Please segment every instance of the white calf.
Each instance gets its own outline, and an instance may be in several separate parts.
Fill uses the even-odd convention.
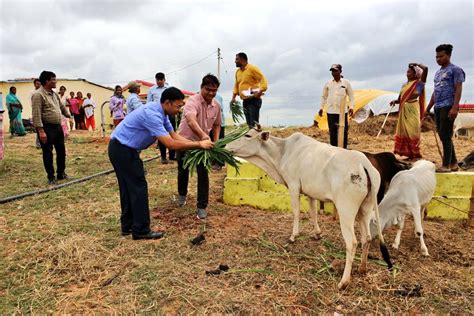
[[[454,124],[454,134],[457,138],[459,129],[466,129],[470,130],[467,132],[471,133],[471,128],[472,129],[474,129],[474,113],[467,113],[459,112],[453,124]],[[471,136],[471,134],[467,135]]]
[[[406,214],[412,214],[415,225],[415,234],[419,236],[423,255],[428,256],[429,254],[423,238],[422,217],[422,209],[431,199],[434,193],[436,185],[435,170],[435,164],[426,160],[419,160],[413,164],[413,167],[409,170],[402,171],[396,174],[392,180],[385,196],[379,206],[380,218],[382,231],[387,228],[393,225],[399,226],[393,247],[398,249],[400,241],[401,233],[404,227],[404,222]],[[372,236],[377,235],[377,227],[373,219],[371,223],[371,232]]]

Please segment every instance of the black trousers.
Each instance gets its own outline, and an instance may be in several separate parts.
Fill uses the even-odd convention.
[[[75,129],[77,130],[82,129],[81,120],[81,115],[79,114],[73,114],[75,125]]]
[[[57,175],[60,179],[65,173],[65,162],[66,156],[65,149],[64,136],[62,128],[60,124],[44,124],[43,128],[46,134],[48,143],[44,144],[40,142],[42,150],[44,167],[46,171],[49,180],[55,180],[55,171],[53,161],[53,145],[56,152]]]
[[[158,145],[162,159],[166,159],[166,151],[167,149],[165,145],[158,141]],[[176,121],[175,116],[170,116],[172,115],[168,116],[172,126],[173,126],[173,130],[176,130]],[[174,150],[169,150],[169,158],[170,160],[174,160],[176,155]]]
[[[250,127],[254,127],[256,122],[258,123],[259,121],[259,114],[262,103],[262,100],[259,98],[251,98],[243,100],[243,108],[247,124]]]
[[[337,147],[338,145],[338,134],[339,118],[339,114],[331,114],[327,113],[328,120],[328,124],[330,136],[330,144]],[[348,140],[348,116],[346,112],[345,117],[344,137],[343,146],[345,148],[347,148]]]
[[[220,132],[219,135],[219,139],[221,139],[225,137],[225,126],[221,126]],[[214,141],[213,131],[211,130],[209,135],[212,141]],[[216,162],[213,163],[219,165],[221,166],[224,166],[224,164],[220,163],[216,161]]]
[[[150,232],[150,222],[147,183],[144,171],[143,163],[139,156],[138,151],[129,147],[122,145],[119,141],[112,139],[109,144],[108,149],[109,158],[115,171],[118,182],[120,194],[121,214],[121,229],[125,232],[131,230],[133,234],[146,234]]]
[[[225,134],[225,126],[221,126],[220,132],[219,135],[219,139],[220,139],[224,138]],[[211,139],[211,141],[215,142],[214,141],[213,130],[211,130],[209,134],[209,135]]]
[[[453,164],[457,164],[457,160],[455,152],[454,145],[452,141],[453,131],[453,127],[454,121],[450,119],[448,115],[452,107],[447,107],[443,108],[435,109],[435,119],[439,137],[442,143],[443,147],[443,166],[448,167]]]
[[[197,167],[197,175],[198,179],[197,188],[197,208],[206,209],[208,205],[209,191],[209,178],[207,170],[203,164],[199,164]],[[182,196],[186,196],[188,192],[189,170],[183,168],[183,162],[186,151],[177,151],[178,173],[178,193]]]

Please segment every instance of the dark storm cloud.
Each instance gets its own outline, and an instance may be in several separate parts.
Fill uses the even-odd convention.
[[[424,62],[430,69],[427,88],[430,93],[434,73],[437,69],[434,50],[439,43],[452,43],[454,47],[452,62],[464,68],[468,78],[464,88],[463,99],[474,101],[472,75],[474,71],[473,30],[473,6],[471,1],[415,1],[379,2],[370,0],[362,1],[317,2],[309,1],[246,1],[234,2],[207,0],[197,1],[114,1],[110,0],[88,1],[24,1],[2,0],[0,4],[0,79],[35,76],[43,69],[51,69],[62,77],[85,78],[98,83],[113,85],[135,79],[147,79],[152,82],[156,71],[168,72],[168,83],[197,92],[202,76],[210,72],[216,73],[217,63],[215,55],[185,70],[174,72],[212,53],[218,47],[222,48],[221,91],[227,103],[231,95],[235,72],[234,55],[241,50],[248,54],[250,62],[260,67],[267,77],[270,85],[262,110],[262,116],[272,123],[299,123],[310,124],[319,104],[319,100],[324,82],[330,79],[329,65],[340,62],[343,66],[343,73],[356,89],[375,88],[397,92],[404,81],[408,62]]]

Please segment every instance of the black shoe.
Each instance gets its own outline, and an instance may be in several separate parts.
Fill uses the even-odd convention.
[[[60,175],[57,176],[57,180],[65,180],[70,179],[70,176],[66,175],[68,174],[62,173],[64,174]]]
[[[131,228],[130,230],[122,230],[121,233],[122,236],[127,236],[131,234],[132,232]]]
[[[57,183],[55,179],[49,179],[48,181],[48,185],[56,185]]]
[[[133,240],[148,239],[159,239],[163,237],[164,235],[164,233],[162,232],[158,232],[150,231],[150,232],[144,235],[140,235],[134,234],[132,232],[132,236]]]
[[[161,162],[163,164],[168,164],[168,160],[167,159],[163,159],[162,157]]]

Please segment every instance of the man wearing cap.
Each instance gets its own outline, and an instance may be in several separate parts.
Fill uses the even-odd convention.
[[[348,121],[347,112],[351,116],[353,115],[354,103],[354,94],[350,82],[342,77],[342,66],[339,64],[333,64],[330,69],[333,79],[328,81],[324,86],[321,98],[321,106],[319,112],[319,116],[322,116],[324,111],[326,110],[328,119],[328,124],[330,135],[330,145],[337,146],[338,137],[339,114],[340,112],[341,102],[344,107],[345,117],[344,140],[343,148],[347,148],[348,136]],[[349,97],[349,111],[346,102],[346,97]]]
[[[133,81],[127,85],[130,94],[129,95],[126,101],[127,107],[127,113],[129,114],[138,108],[142,105],[142,102],[141,102],[138,94],[140,93],[140,86],[137,82]]]
[[[115,171],[118,181],[120,193],[121,215],[121,225],[122,235],[132,235],[133,239],[158,239],[163,236],[163,232],[155,232],[151,230],[150,223],[147,182],[145,176],[143,163],[139,156],[141,151],[149,147],[158,140],[167,147],[174,150],[185,150],[197,148],[208,149],[212,148],[213,144],[208,138],[203,140],[188,140],[176,133],[173,129],[168,118],[169,115],[175,115],[184,104],[184,94],[178,89],[173,86],[164,91],[159,102],[151,102],[138,108],[128,115],[116,128],[112,134],[108,149],[109,158]]]

